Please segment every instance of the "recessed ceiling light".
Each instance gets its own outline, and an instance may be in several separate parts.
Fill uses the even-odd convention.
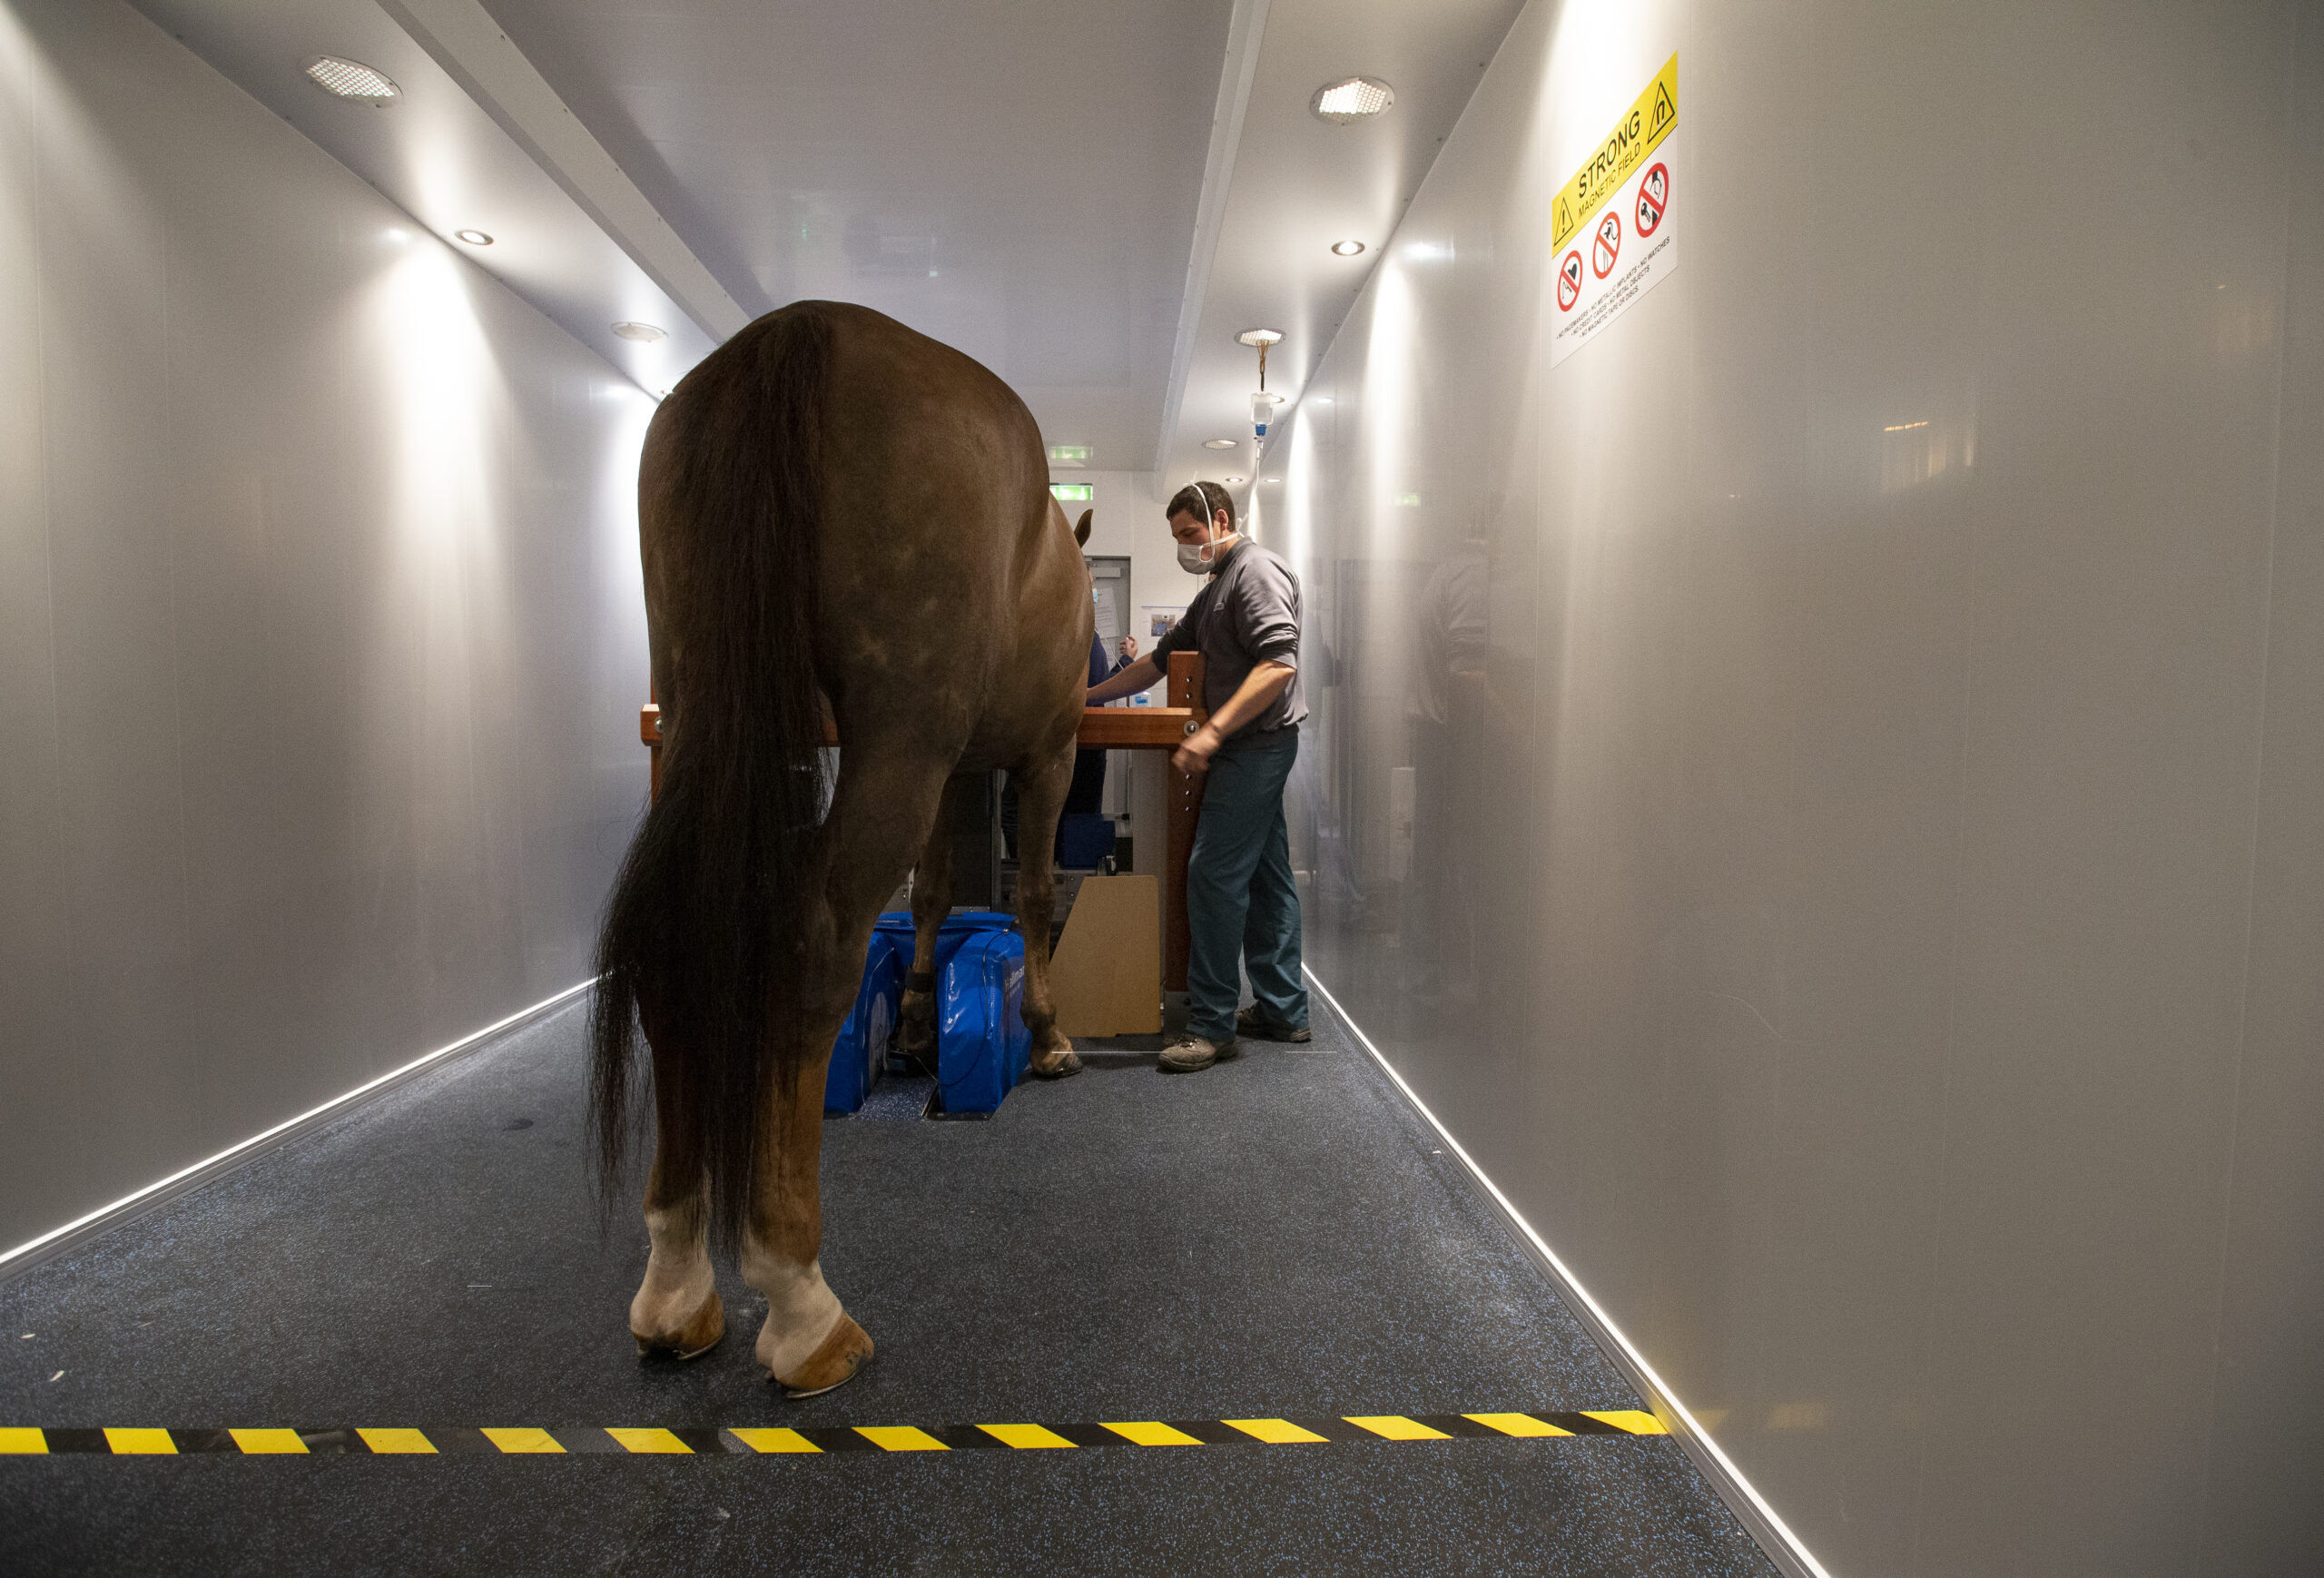
[[[1204,442],[1204,448],[1214,450],[1222,450],[1232,449],[1238,447],[1238,441],[1232,439],[1214,439]]]
[[[1248,479],[1240,476],[1227,476],[1222,479],[1227,485],[1240,485]]]
[[[1282,479],[1278,477],[1269,477],[1262,479],[1264,483],[1270,484],[1279,484]]]
[[[611,324],[611,332],[624,340],[643,343],[654,343],[667,338],[666,331],[653,324],[636,321],[623,321]],[[462,239],[468,239],[465,233]]]
[[[1348,124],[1375,116],[1393,105],[1395,97],[1392,86],[1378,79],[1358,76],[1334,81],[1318,89],[1311,100],[1311,113],[1331,124]]]
[[[383,73],[360,63],[329,55],[319,55],[301,63],[305,74],[319,86],[334,96],[384,108],[400,96],[399,85]]]
[[[494,238],[489,234],[475,229],[463,229],[454,232],[454,239],[472,246],[482,247],[494,244]]]
[[[1236,338],[1239,343],[1253,347],[1270,346],[1279,342],[1285,337],[1281,330],[1265,328],[1256,328],[1240,332]]]
[[[1330,250],[1334,255],[1342,257],[1352,257],[1362,254],[1365,250],[1365,243],[1354,240],[1344,240],[1332,244]]]

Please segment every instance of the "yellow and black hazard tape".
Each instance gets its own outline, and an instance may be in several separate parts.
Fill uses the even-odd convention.
[[[195,1455],[803,1455],[954,1450],[1274,1445],[1665,1435],[1664,1425],[1651,1415],[1630,1409],[1563,1412],[1260,1418],[1049,1425],[1030,1423],[938,1426],[703,1427],[629,1427],[99,1428],[0,1427],[0,1455],[87,1454],[123,1456]]]

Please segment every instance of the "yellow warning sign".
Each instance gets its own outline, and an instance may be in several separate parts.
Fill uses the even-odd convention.
[[[1677,121],[1678,57],[1675,53],[1575,174],[1555,194],[1552,215],[1552,247],[1560,247],[1584,227],[1639,164],[1669,134]]]
[[[1550,360],[1555,368],[1612,323],[1677,268],[1679,232],[1685,226],[1672,206],[1692,201],[1681,195],[1690,189],[1677,130],[1678,59],[1674,54],[1577,173],[1553,195],[1551,261],[1556,311]]]

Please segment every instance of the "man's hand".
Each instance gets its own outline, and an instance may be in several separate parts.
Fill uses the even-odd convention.
[[[1290,666],[1268,659],[1256,665],[1233,695],[1193,735],[1173,752],[1172,764],[1183,773],[1193,774],[1206,772],[1211,758],[1228,737],[1265,709],[1291,684],[1295,673]]]
[[[1120,660],[1126,662],[1135,659],[1138,653],[1138,644],[1134,636],[1125,636],[1120,642],[1119,650]]]
[[[1181,772],[1191,775],[1206,773],[1212,757],[1223,743],[1223,737],[1212,725],[1206,723],[1173,752],[1172,765]]]

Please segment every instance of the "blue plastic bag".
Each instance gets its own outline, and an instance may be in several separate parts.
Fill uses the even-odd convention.
[[[948,916],[940,926],[936,948],[936,969],[940,975],[970,937],[980,932],[1012,930],[1016,917],[1002,912],[968,911]],[[913,918],[906,912],[883,912],[875,924],[875,934],[893,938],[903,971],[910,971],[917,942]]]
[[[985,930],[966,935],[940,975],[938,995],[938,1086],[943,1111],[992,1113],[1021,1077],[1029,1062],[1030,1036],[1021,1016],[1025,956],[1023,938],[1012,932]]]
[[[1029,1034],[1022,1023],[1023,941],[1014,931],[1015,917],[1001,912],[970,911],[948,916],[940,927],[936,946],[938,1084],[943,1112],[992,1112],[1021,1076],[1029,1058]],[[873,934],[892,943],[899,983],[910,969],[916,941],[912,918],[903,912],[881,915]]]
[[[897,1016],[911,940],[907,934],[901,954],[894,936],[875,930],[867,950],[867,959],[856,1001],[835,1042],[827,1074],[824,1110],[852,1112],[860,1110],[879,1077]]]

